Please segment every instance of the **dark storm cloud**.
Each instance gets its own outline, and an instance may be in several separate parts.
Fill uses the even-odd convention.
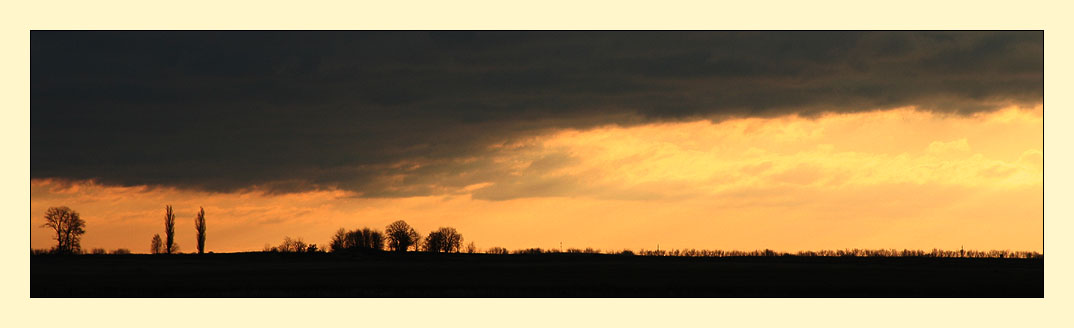
[[[1043,99],[1043,32],[300,32],[84,32],[34,31],[31,35],[31,178],[94,179],[106,184],[133,185],[147,184],[220,191],[259,187],[281,192],[337,187],[372,196],[426,195],[494,179],[507,173],[489,170],[488,145],[559,128],[581,128],[610,123],[628,125],[655,121],[848,112],[908,106],[929,110],[965,114],[1012,105],[1038,105]]]

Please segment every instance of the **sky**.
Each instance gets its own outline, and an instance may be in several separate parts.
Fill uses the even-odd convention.
[[[1038,32],[661,32],[436,31],[290,32],[32,31],[31,36],[31,248],[47,248],[55,243],[41,225],[48,206],[71,206],[88,222],[83,247],[148,251],[151,236],[162,231],[165,204],[175,207],[177,239],[184,252],[194,247],[193,216],[203,206],[208,226],[207,250],[219,251],[259,250],[288,236],[324,245],[337,228],[379,228],[403,218],[422,234],[449,225],[478,247],[642,249],[671,248],[800,250],[866,248],[1043,250],[1043,33]]]

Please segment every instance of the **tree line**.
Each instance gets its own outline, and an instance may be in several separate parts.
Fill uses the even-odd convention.
[[[431,232],[423,238],[415,229],[403,220],[398,220],[386,226],[383,231],[366,227],[349,230],[341,227],[332,237],[327,248],[323,249],[314,244],[307,244],[300,238],[285,237],[279,246],[266,246],[262,251],[271,252],[300,253],[331,252],[335,253],[388,251],[395,252],[419,251],[439,253],[481,253],[473,242],[463,245],[463,235],[452,227],[441,227]],[[550,254],[607,254],[651,256],[704,257],[779,256],[818,257],[920,257],[943,258],[1044,258],[1040,252],[1000,250],[943,250],[935,248],[929,251],[904,249],[853,249],[787,252],[780,252],[769,249],[748,251],[730,250],[680,249],[664,250],[605,250],[590,248],[547,249],[533,248],[511,250],[501,247],[490,247],[482,253],[503,255]],[[48,251],[31,249],[31,254],[84,254],[80,242],[86,231],[86,223],[77,212],[65,206],[47,208],[43,227],[52,229],[57,245]],[[151,254],[174,254],[179,252],[179,244],[175,242],[175,225],[176,219],[171,205],[166,205],[164,216],[164,239],[157,233],[151,239],[150,248]],[[204,254],[206,242],[206,219],[204,208],[199,208],[194,220],[198,254]],[[89,254],[130,254],[129,250],[121,248],[110,252],[96,247]]]
[[[935,248],[931,250],[889,249],[852,249],[786,252],[775,251],[770,249],[746,251],[736,250],[675,249],[669,250],[651,250],[641,249],[636,251],[627,249],[619,250],[603,250],[591,248],[580,249],[576,248],[569,248],[565,250],[553,249],[530,248],[511,250],[501,247],[491,247],[484,253],[491,254],[607,254],[651,256],[694,257],[783,257],[787,256],[796,257],[915,257],[938,258],[1020,258],[1024,259],[1043,258],[1043,253],[1028,251],[992,250],[985,251],[975,250],[944,250]]]
[[[415,229],[403,220],[398,220],[386,226],[383,231],[366,227],[349,230],[345,228],[341,228],[332,236],[327,249],[319,249],[313,244],[303,247],[295,246],[296,241],[300,245],[306,245],[299,239],[293,239],[285,236],[284,242],[278,246],[266,246],[263,250],[271,252],[308,252],[325,251],[337,253],[390,251],[395,252],[420,251],[442,253],[476,252],[476,247],[472,242],[464,247],[463,242],[463,236],[454,227],[443,227],[431,232],[423,238]]]

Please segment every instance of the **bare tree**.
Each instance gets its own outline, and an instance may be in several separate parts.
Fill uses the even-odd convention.
[[[154,254],[158,254],[162,253],[163,249],[163,243],[159,235],[160,234],[155,234],[152,239],[151,242],[151,253]]]
[[[330,246],[333,252],[348,250],[371,250],[380,251],[384,249],[384,242],[386,238],[382,232],[365,227],[360,229],[349,231],[341,227],[333,237]]]
[[[173,213],[171,205],[166,205],[165,227],[166,240],[164,246],[166,254],[172,254],[174,250],[173,251],[174,241],[174,229],[175,217]]]
[[[361,233],[363,237],[362,242],[359,246],[364,249],[375,250],[379,251],[384,249],[384,242],[385,238],[384,233],[373,229],[367,228],[363,228]]]
[[[200,209],[195,220],[195,226],[197,234],[197,249],[199,254],[204,254],[204,249],[206,234],[205,213],[203,208]]]
[[[330,247],[330,251],[334,252],[338,252],[346,249],[345,241],[346,243],[347,230],[341,227],[333,236],[329,246]]]
[[[444,236],[437,231],[433,231],[428,234],[424,240],[423,244],[426,251],[433,252],[440,252],[444,247],[445,241]]]
[[[306,252],[309,246],[303,241],[301,237],[292,240],[289,236],[285,236],[284,240],[278,248],[277,248],[279,252],[288,253],[301,253]]]
[[[80,217],[78,213],[65,206],[48,208],[45,215],[46,223],[41,226],[51,228],[56,232],[57,245],[52,251],[56,253],[67,254],[75,254],[81,252],[80,240],[85,231],[85,222]]]
[[[439,229],[439,232],[445,236],[444,252],[460,252],[462,246],[463,236],[457,232],[455,228],[449,227]]]
[[[463,238],[453,227],[442,227],[427,236],[425,240],[425,247],[428,251],[437,252],[459,252],[461,249],[461,245]]]
[[[477,248],[474,242],[471,242],[467,244],[466,248],[466,252],[470,254],[476,253],[477,252]]]
[[[394,251],[399,252],[404,252],[411,246],[417,244],[420,239],[416,231],[403,220],[398,220],[387,226],[385,231],[388,242],[388,247]]]
[[[421,246],[422,248],[422,242],[419,242],[424,239],[421,236],[421,234],[415,231],[414,238],[415,236],[414,241],[415,241],[412,246],[414,251],[414,252],[418,252],[422,251]]]
[[[367,228],[353,230],[346,234],[345,243],[345,247],[348,248],[368,250],[383,250],[384,246],[384,234],[375,230]]]

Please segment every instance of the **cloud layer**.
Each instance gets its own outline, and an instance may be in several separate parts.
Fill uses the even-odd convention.
[[[775,249],[784,250],[862,248],[945,248],[1042,250],[1043,208],[1043,108],[1032,110],[1009,109],[965,116],[902,109],[864,113],[826,115],[811,120],[796,117],[728,119],[720,122],[696,121],[562,130],[511,143],[493,145],[481,155],[431,164],[409,162],[385,169],[391,172],[371,182],[397,194],[423,192],[437,196],[369,198],[350,190],[327,190],[285,193],[243,192],[210,192],[170,187],[119,187],[85,181],[31,180],[30,223],[38,227],[48,207],[66,205],[80,212],[89,225],[84,246],[147,251],[149,237],[160,232],[164,205],[174,205],[178,219],[178,240],[186,247],[194,243],[192,218],[200,206],[208,213],[210,249],[217,251],[257,250],[288,235],[323,245],[337,228],[382,227],[402,218],[424,233],[443,226],[455,227],[478,246],[527,247],[595,247],[607,249],[670,248]],[[31,247],[47,248],[54,244],[46,228],[31,228]]]
[[[966,116],[1014,105],[1033,107],[1043,100],[1043,34],[1039,32],[205,32],[85,32],[34,31],[31,35],[31,178],[92,179],[107,185],[149,185],[208,191],[232,191],[254,188],[282,193],[340,188],[367,197],[437,195],[477,189],[476,196],[492,199],[553,195],[569,180],[530,181],[580,159],[568,154],[552,154],[519,168],[495,163],[537,136],[563,130],[669,122],[792,115],[805,117],[911,106],[926,111]],[[962,144],[939,144],[936,151],[959,150]],[[766,171],[763,167],[740,169]]]

